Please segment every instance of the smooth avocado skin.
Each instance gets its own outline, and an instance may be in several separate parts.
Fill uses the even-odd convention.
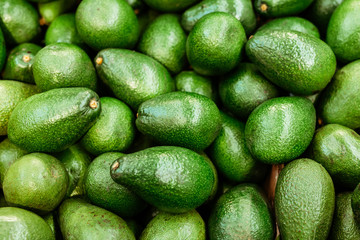
[[[334,182],[334,183],[351,190],[355,188],[360,181],[360,136],[352,129],[336,124],[329,124],[317,130],[310,146],[310,153],[312,158],[323,166],[328,171]]]
[[[30,152],[58,152],[63,150],[72,145],[81,138],[97,119],[100,114],[101,108],[98,95],[90,89],[84,88],[62,88],[60,89],[55,89],[35,95],[21,102],[14,110],[9,120],[8,135],[10,141]]]
[[[152,58],[140,53],[124,49],[105,49],[98,53],[95,59],[97,73],[100,78],[112,91],[117,98],[129,105],[132,109],[137,110],[141,103],[156,96],[173,91],[175,87],[174,81],[165,67]]]
[[[358,14],[360,10],[360,0],[346,0],[338,6],[331,16],[328,27],[326,36],[326,40],[327,44],[331,47],[339,61],[346,63],[359,59],[360,59],[360,15]]]
[[[257,12],[261,15],[267,17],[280,17],[285,16],[296,15],[305,10],[314,0],[255,0],[254,3],[254,7]]]
[[[108,210],[122,217],[133,217],[137,215],[146,208],[147,204],[143,200],[128,189],[120,184],[116,183],[111,177],[110,172],[110,167],[115,160],[125,155],[125,154],[117,152],[108,152],[103,154],[102,154],[93,160],[86,172],[84,184],[87,196],[91,203],[97,206]]]
[[[360,224],[360,184],[358,184],[354,190],[352,194],[351,201],[351,205],[354,216],[354,218],[357,222],[357,224]]]
[[[273,219],[268,202],[261,188],[254,184],[245,183],[235,186],[229,190],[219,198],[212,210],[208,224],[209,238],[211,240],[228,240],[249,239],[270,240],[274,239],[275,228]]]
[[[360,127],[360,109],[356,108],[360,102],[360,97],[358,93],[360,90],[360,60],[358,60],[348,64],[339,70],[338,70],[333,79],[320,95],[317,108],[318,116],[324,124],[339,124],[350,128],[355,129]]]
[[[38,3],[38,10],[41,16],[40,22],[44,25],[48,25],[52,23],[57,17],[66,12],[67,12],[75,7],[79,2],[76,0],[53,0],[53,1],[45,3]]]
[[[278,97],[280,93],[279,89],[265,78],[254,64],[245,62],[240,64],[232,71],[223,77],[219,84],[219,94],[223,106],[240,119],[246,120],[252,111],[259,105],[265,101],[272,98]]]
[[[151,23],[149,25],[141,37],[137,48],[139,51],[153,58],[158,61],[166,67],[171,73],[176,74],[180,72],[184,67],[186,63],[186,41],[187,37],[185,33],[180,24],[180,20],[178,15],[172,14],[163,14],[158,17]]]
[[[56,240],[48,224],[39,216],[32,212],[20,208],[12,207],[2,207],[0,210],[0,225],[1,229],[0,236],[1,239],[14,239],[29,240]]]
[[[35,55],[43,48],[38,45],[31,43],[23,43],[12,49],[8,56],[6,64],[2,75],[4,79],[15,80],[19,81],[33,84],[35,83],[32,70],[32,66],[34,62]]]
[[[330,47],[324,42],[319,39],[300,32],[288,30],[272,30],[270,31],[259,31],[247,42],[246,49],[246,53],[249,58],[258,68],[264,75],[269,80],[280,87],[294,94],[303,95],[311,95],[323,89],[329,83],[335,72],[336,68],[336,58]]]
[[[149,135],[161,144],[168,145],[185,147],[197,151],[203,150],[212,143],[219,133],[221,126],[221,119],[219,110],[214,102],[210,99],[204,96],[195,93],[181,92],[173,92],[158,96],[141,104],[138,110],[137,118],[135,122],[138,130],[145,135]]]
[[[60,205],[59,212],[59,224],[64,240],[93,240],[102,239],[115,240],[119,239],[126,240],[135,240],[135,236],[122,218],[113,213],[106,210],[90,204],[81,199],[72,198],[66,200]]]
[[[117,151],[121,152],[126,150],[130,147],[134,140],[136,128],[135,127],[135,117],[130,108],[126,104],[115,98],[107,97],[100,98],[102,106],[100,115],[97,121],[82,138],[80,143],[87,151],[96,156],[106,152]]]
[[[194,25],[204,16],[210,13],[217,12],[224,12],[228,13],[232,15],[240,21],[247,35],[249,35],[255,30],[256,24],[256,19],[251,0],[204,0],[188,9],[184,12],[182,16],[181,23],[184,29],[189,32],[193,29]]]
[[[174,146],[161,146],[150,148],[134,153],[126,155],[118,159],[112,164],[110,172],[114,181],[123,185],[128,188],[147,202],[162,211],[173,213],[183,213],[196,208],[203,204],[210,196],[215,182],[215,176],[212,168],[206,160],[200,155],[188,149]]]
[[[180,1],[176,0],[144,0],[145,3],[150,7],[156,10],[163,12],[180,12],[186,9],[192,5],[200,1],[201,0],[184,0]]]
[[[281,239],[326,239],[330,231],[335,205],[335,193],[333,183],[331,178],[327,171],[318,163],[310,159],[303,158],[295,160],[286,165],[279,175],[275,191],[275,212],[279,229],[281,235]]]
[[[142,233],[139,239],[142,240],[159,240],[176,239],[199,240],[206,240],[205,231],[205,224],[199,213],[195,209],[185,213],[179,214],[174,214],[163,212],[161,212],[152,219],[148,224]]]
[[[76,27],[81,37],[85,42],[88,45],[92,48],[97,51],[107,48],[133,48],[138,40],[139,34],[139,24],[136,16],[132,8],[126,1],[120,0],[103,0],[99,2],[98,0],[83,0],[79,5],[76,11],[75,17],[76,19]]]
[[[30,84],[9,80],[0,80],[0,100],[1,104],[0,109],[0,136],[4,136],[8,134],[7,132],[8,126],[8,122],[11,115],[16,106],[22,101],[31,96],[40,92],[37,86]]]
[[[245,137],[247,145],[253,157],[267,164],[277,164],[289,162],[302,154],[309,145],[313,137],[315,131],[316,119],[315,109],[311,101],[302,97],[279,97],[267,101],[258,106],[250,115],[246,123],[245,130]]]

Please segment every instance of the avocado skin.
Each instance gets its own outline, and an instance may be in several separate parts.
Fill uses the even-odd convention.
[[[76,0],[53,0],[53,1],[45,3],[39,3],[38,6],[38,10],[42,18],[40,19],[44,21],[44,23],[48,25],[52,23],[57,17],[66,12],[67,12],[72,9],[77,5],[78,1]]]
[[[280,173],[277,183],[275,193],[275,209],[277,221],[281,236],[281,239],[326,239],[329,234],[331,226],[335,204],[335,193],[332,179],[325,169],[318,163],[310,159],[298,159],[288,163]]]
[[[261,15],[268,17],[279,17],[284,16],[295,15],[305,10],[314,0],[255,0],[254,3],[254,7],[257,12]],[[266,4],[268,10],[264,11],[261,8],[262,4]]]
[[[279,97],[267,101],[258,106],[250,115],[246,123],[245,130],[245,137],[247,145],[253,157],[267,164],[278,164],[288,162],[298,157],[306,150],[312,139],[315,131],[316,119],[315,109],[310,100],[302,97]]]
[[[241,54],[246,42],[246,35],[244,29],[239,21],[229,13],[219,12],[215,12],[206,15],[198,21],[190,33],[186,43],[186,50],[187,58],[194,71],[202,75],[209,76],[215,76],[225,74],[234,68],[241,61]],[[219,32],[222,33],[220,36]]]
[[[336,204],[331,231],[329,237],[330,240],[353,240],[360,239],[360,225],[356,222],[354,218],[354,214],[351,206],[352,192],[344,192],[336,195]]]
[[[128,188],[147,202],[161,210],[172,213],[183,213],[199,207],[209,198],[212,191],[215,178],[212,168],[202,156],[188,149],[171,146],[162,146],[150,148],[134,153],[126,155],[116,160],[111,167],[111,175],[114,181],[123,185]]]
[[[192,5],[200,1],[201,0],[184,0],[180,1],[176,0],[144,0],[145,3],[152,8],[159,11],[164,12],[179,12],[186,9]]]
[[[95,59],[102,58],[102,64],[96,64],[96,69],[100,78],[112,91],[117,98],[129,105],[136,111],[141,103],[156,96],[173,91],[175,87],[174,82],[166,68],[158,62],[150,57],[140,53],[124,49],[106,49],[99,52]]]
[[[351,200],[351,204],[352,210],[354,214],[354,219],[358,222],[356,223],[360,224],[360,184],[358,184],[354,190],[352,194]]]
[[[5,64],[6,60],[6,46],[3,33],[1,29],[0,30],[0,70],[2,70]]]
[[[64,201],[59,208],[59,221],[60,227],[64,240],[78,240],[101,239],[115,240],[119,239],[126,240],[135,240],[134,235],[128,227],[125,221],[117,215],[106,210],[90,204],[80,199],[72,198]]]
[[[93,204],[108,210],[122,217],[132,217],[137,215],[146,208],[147,204],[139,197],[125,187],[113,181],[110,175],[110,167],[115,160],[123,156],[123,153],[115,152],[107,152],[95,158],[88,168],[86,172],[84,183],[86,195],[91,202]]]
[[[360,181],[360,141],[360,137],[356,132],[349,128],[336,124],[329,124],[317,130],[310,146],[310,152],[312,159],[323,165],[333,179],[334,183],[346,188],[354,189]]]
[[[12,113],[15,108],[20,102],[33,95],[40,92],[37,86],[30,84],[20,82],[16,81],[4,80],[0,80],[0,102],[2,103],[0,107],[0,136],[7,135],[8,123],[10,117]]]
[[[55,240],[53,233],[47,223],[39,216],[32,212],[22,209],[14,207],[2,207],[0,210],[0,216],[2,216],[0,238],[3,239],[43,240]]]
[[[135,122],[138,130],[143,134],[152,136],[158,142],[165,145],[169,145],[185,147],[197,151],[203,150],[212,143],[219,133],[221,126],[221,120],[220,113],[215,103],[207,97],[195,93],[181,92],[173,92],[158,96],[141,104],[138,110],[137,118]]]
[[[338,60],[345,63],[353,61],[360,58],[360,17],[359,13],[360,9],[360,0],[348,0],[340,4],[333,13],[330,19],[327,30],[326,41],[331,48],[334,52]]]
[[[133,48],[138,40],[139,34],[139,26],[137,18],[132,8],[126,1],[120,0],[103,0],[99,2],[98,0],[83,0],[79,5],[76,11],[75,17],[76,19],[76,27],[82,39],[91,47],[95,50],[99,51],[106,48]]]
[[[148,224],[142,233],[139,239],[142,240],[157,240],[176,239],[199,240],[205,240],[205,225],[204,221],[196,210],[194,210],[181,214],[174,214],[163,212],[161,212],[152,219]]]
[[[252,239],[270,240],[274,239],[274,223],[267,200],[264,193],[257,185],[245,183],[235,186],[221,196],[212,210],[208,225],[210,240],[214,240],[219,239],[223,240]]]
[[[241,119],[245,120],[256,107],[265,101],[272,98],[278,97],[280,93],[277,87],[270,82],[263,76],[255,65],[250,63],[240,63],[233,71],[223,77],[219,84],[219,95],[224,107]]]
[[[320,95],[317,108],[319,118],[323,121],[324,124],[328,124],[333,123],[342,125],[350,128],[355,129],[360,127],[360,109],[356,108],[360,102],[360,95],[358,94],[360,90],[360,60],[358,60],[348,64],[339,70],[338,70],[333,79]]]
[[[187,37],[185,33],[180,24],[179,16],[174,14],[163,14],[158,17],[150,24],[142,35],[139,41],[138,47],[137,47],[139,51],[153,58],[158,61],[166,67],[171,73],[176,74],[180,72],[184,68],[186,61],[186,41]]]
[[[185,11],[182,16],[181,23],[184,29],[189,32],[193,29],[194,25],[204,16],[210,13],[217,12],[225,12],[230,14],[237,18],[241,23],[247,35],[251,34],[255,30],[256,24],[256,19],[251,0],[204,0],[190,8]]]
[[[82,88],[59,88],[35,95],[21,102],[14,110],[9,120],[8,138],[15,144],[30,152],[59,152],[74,144],[89,129],[100,114],[101,108],[98,95],[90,89]],[[98,101],[98,106],[94,109],[90,108],[89,104],[92,99]]]

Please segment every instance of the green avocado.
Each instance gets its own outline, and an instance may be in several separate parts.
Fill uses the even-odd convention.
[[[6,46],[3,33],[0,27],[0,70],[2,70],[5,64],[6,60]]]
[[[48,25],[52,23],[57,17],[66,12],[74,8],[79,1],[77,0],[54,0],[54,1],[43,3],[39,3],[38,6],[38,10],[42,18],[40,19],[40,23]]]
[[[314,0],[255,0],[254,5],[255,9],[260,15],[268,17],[277,17],[294,15],[298,14],[306,9]]]
[[[164,12],[179,12],[186,9],[192,5],[200,1],[201,0],[180,0],[182,1],[174,0],[144,0],[145,3],[152,8],[159,11]]]
[[[359,183],[354,190],[352,194],[351,201],[351,205],[355,220],[357,221],[357,224],[360,224],[360,183]]]

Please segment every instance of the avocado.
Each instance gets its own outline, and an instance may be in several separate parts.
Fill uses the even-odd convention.
[[[213,170],[206,160],[200,155],[188,149],[172,146],[161,146],[147,149],[120,157],[112,164],[110,172],[114,181],[127,187],[146,201],[160,210],[172,213],[184,213],[202,205],[209,197],[213,188],[215,178]]]
[[[2,75],[4,79],[15,80],[35,84],[33,75],[32,68],[36,54],[40,51],[42,47],[32,43],[23,43],[12,49],[8,56],[4,71]]]
[[[88,168],[85,176],[84,187],[85,185],[86,194],[91,203],[108,210],[122,217],[132,217],[137,215],[144,210],[147,205],[143,200],[125,187],[120,184],[117,184],[111,177],[109,169],[113,162],[124,155],[124,154],[117,152],[107,152],[95,158]]]
[[[133,10],[127,2],[122,0],[82,0],[76,11],[75,17],[76,19],[76,27],[82,39],[92,48],[97,51],[107,48],[133,48],[138,40],[139,34],[139,26],[137,18]]]
[[[360,137],[354,130],[337,124],[329,124],[317,130],[310,146],[310,150],[311,158],[321,164],[328,172],[333,179],[334,183],[346,188],[354,189],[360,181]]]
[[[63,150],[70,146],[80,139],[92,125],[100,114],[101,108],[98,95],[90,89],[82,88],[61,88],[51,90],[43,93],[37,94],[23,101],[16,106],[9,120],[8,135],[10,141],[30,152],[58,152]]]
[[[102,109],[98,120],[88,131],[81,140],[81,145],[89,152],[94,155],[99,155],[106,152],[117,151],[124,151],[128,149],[132,143],[135,137],[135,118],[133,113],[129,107],[124,103],[117,99],[109,97],[102,97],[100,100],[102,105]]]
[[[52,0],[54,1],[43,3],[39,3],[38,6],[38,10],[42,18],[40,19],[40,23],[44,25],[48,25],[52,23],[57,17],[66,12],[67,12],[76,6],[76,4],[80,1],[74,0]]]
[[[284,169],[280,172],[277,183],[275,193],[275,209],[276,217],[281,236],[281,239],[326,239],[330,231],[335,205],[335,193],[333,183],[331,178],[327,171],[318,163],[310,159],[303,158],[295,160],[286,165]]]
[[[202,218],[196,210],[193,210],[188,212],[180,214],[176,214],[161,212],[152,219],[148,224],[142,233],[139,239],[142,240],[162,240],[171,239],[175,240],[179,239],[196,240],[205,240],[205,224]]]
[[[315,109],[310,100],[302,97],[278,97],[267,101],[258,106],[250,115],[246,123],[245,130],[245,137],[247,145],[253,157],[267,164],[279,164],[288,162],[300,156],[306,149],[309,145],[313,137],[315,131],[316,119]]]
[[[79,240],[100,239],[115,240],[119,239],[124,240],[135,240],[134,234],[131,231],[124,220],[115,214],[106,210],[90,204],[80,199],[75,199],[74,198],[65,200],[60,206],[59,211],[59,221],[60,227],[64,240]]]
[[[311,95],[323,89],[329,83],[335,72],[336,68],[336,58],[330,47],[324,42],[319,39],[300,32],[288,30],[270,30],[268,31],[259,31],[247,42],[246,49],[246,53],[249,58],[258,68],[264,75],[268,79],[280,87],[294,94],[305,95]]]
[[[137,49],[141,52],[153,58],[158,61],[166,67],[170,72],[174,74],[178,74],[184,68],[186,61],[186,55],[185,51],[186,45],[186,41],[187,37],[185,33],[180,24],[180,19],[178,15],[172,14],[163,14],[156,18],[153,22],[149,24],[145,31],[140,38],[139,43]]]
[[[158,96],[143,103],[139,106],[136,122],[137,129],[143,134],[151,136],[158,142],[164,145],[169,145],[185,147],[197,151],[203,150],[212,143],[219,133],[221,126],[221,119],[219,110],[214,102],[210,99],[204,96],[195,93],[181,92],[173,92]]]
[[[179,12],[186,9],[192,5],[200,1],[201,0],[184,0],[180,1],[176,0],[144,0],[145,3],[152,8],[159,11],[164,12]]]
[[[3,33],[0,27],[0,70],[2,70],[5,64],[6,60],[6,46]]]
[[[0,227],[1,225],[0,239],[8,239],[37,240],[56,240],[48,224],[39,216],[32,212],[22,209],[14,207],[2,207],[0,210],[1,222]]]
[[[255,0],[254,3],[255,10],[261,15],[267,17],[277,17],[295,15],[300,13],[306,9],[314,0]]]
[[[357,224],[360,224],[360,184],[358,184],[354,190],[352,194],[351,201],[351,205],[354,216],[355,221],[356,219]]]
[[[50,212],[50,213],[45,215],[45,216],[42,217],[47,224],[48,224],[50,228],[53,233],[53,234],[56,239],[56,221],[55,223],[56,216],[54,216],[54,212]]]
[[[335,53],[337,59],[342,62],[347,63],[355,60],[360,59],[360,15],[358,14],[360,10],[360,0],[347,0],[340,4],[333,13],[330,19],[328,26],[326,37],[326,41],[327,43]]]
[[[214,101],[216,103],[218,100],[218,94],[217,89],[216,82],[211,79],[208,78],[200,75],[193,71],[182,71],[182,72],[177,75],[176,74],[175,80],[176,90],[179,91],[190,92],[199,94],[207,97]]]
[[[344,192],[336,195],[336,204],[331,231],[329,236],[329,240],[351,240],[360,239],[360,225],[356,222],[354,218],[354,214],[351,206],[352,192]]]
[[[78,87],[84,87],[89,88],[95,91],[97,87],[97,78],[95,69],[89,56],[79,47],[75,45],[67,43],[55,43],[45,47],[39,51],[35,58],[32,68],[35,82],[38,87],[43,91],[47,91],[55,88]]]
[[[280,92],[276,86],[275,86],[265,78],[254,64],[243,62],[238,65],[235,69],[228,74],[222,77],[218,88],[221,101],[224,107],[241,119],[245,120],[256,107],[265,101],[279,96]]]
[[[209,158],[205,152],[197,152],[202,156],[203,156],[206,161],[210,166],[212,168],[213,172],[215,179],[214,177],[214,182],[212,190],[210,195],[208,199],[204,204],[203,206],[209,203],[211,203],[211,201],[217,197],[218,190],[219,186],[219,179],[218,175],[217,170],[211,159]]]
[[[215,12],[206,15],[199,20],[189,34],[186,44],[186,51],[188,60],[195,72],[207,76],[215,76],[225,74],[234,68],[241,61],[241,54],[246,42],[246,35],[244,29],[239,21],[232,14],[221,12]]]
[[[209,235],[209,240],[227,240],[250,239],[273,240],[275,231],[274,223],[268,202],[262,190],[257,185],[248,183],[238,185],[232,188],[220,197],[211,211],[211,215],[208,223]]]
[[[3,185],[4,196],[9,205],[17,206],[37,212],[41,214],[47,213],[54,210],[61,202],[65,196],[68,186],[69,179],[65,167],[59,160],[52,156],[44,153],[31,153],[20,158],[11,165],[6,173]]]
[[[258,182],[264,179],[268,169],[268,166],[256,160],[251,156],[250,152],[245,143],[245,124],[226,114],[221,111],[222,123],[222,128],[219,135],[209,148],[210,156],[220,173],[227,179],[234,182]]]
[[[24,150],[14,144],[10,142],[8,138],[7,138],[1,142],[0,143],[0,188],[2,188],[2,184],[4,180],[5,175],[10,166],[19,158],[27,154],[27,151]]]
[[[333,79],[320,95],[317,108],[318,114],[319,117],[324,124],[331,124],[329,123],[339,124],[350,128],[355,129],[360,127],[360,110],[356,107],[360,102],[360,96],[358,93],[360,90],[360,60],[358,60],[348,64],[339,70],[338,70]]]
[[[29,84],[16,81],[4,80],[0,80],[0,100],[1,104],[0,109],[0,136],[7,135],[8,123],[10,116],[15,108],[20,102],[33,95],[41,91],[34,85]]]
[[[127,104],[136,111],[141,103],[156,96],[173,91],[175,87],[174,82],[166,68],[152,58],[140,53],[124,49],[105,49],[98,53],[95,59],[97,73],[100,78],[112,91],[116,97]]]
[[[36,10],[28,1],[24,0],[0,0],[0,26],[4,35],[5,39],[7,45],[17,45],[23,43],[30,42],[36,38],[41,31],[39,23],[39,16]]]

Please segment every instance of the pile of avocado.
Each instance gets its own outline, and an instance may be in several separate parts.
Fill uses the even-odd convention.
[[[360,0],[0,0],[0,201],[0,240],[206,240],[296,240],[360,240],[360,60]]]

